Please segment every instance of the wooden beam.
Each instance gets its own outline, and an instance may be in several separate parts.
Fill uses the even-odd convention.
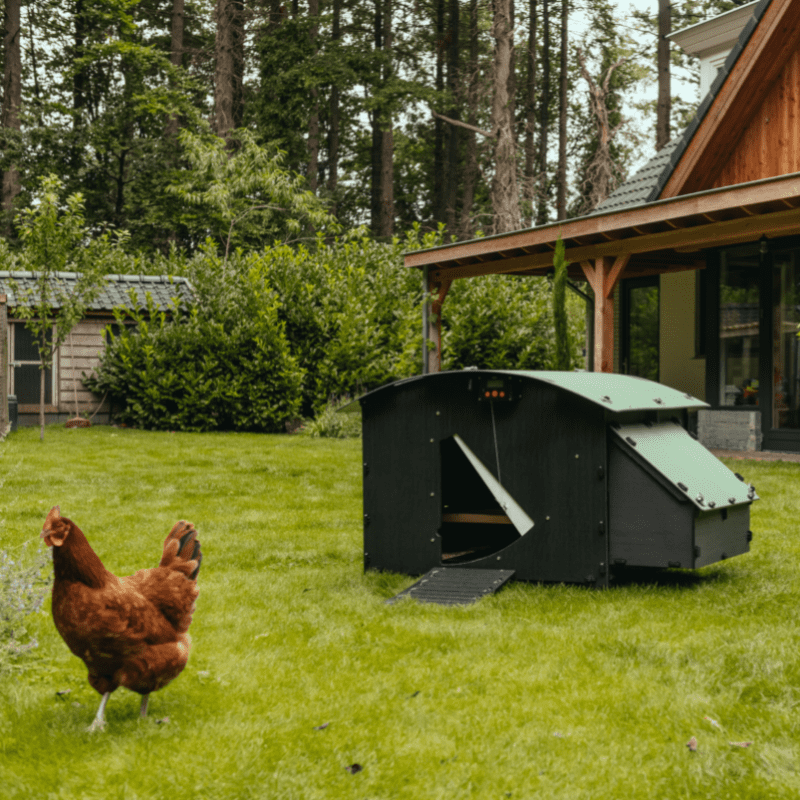
[[[444,302],[452,284],[452,280],[446,279],[437,279],[429,277],[428,290],[433,297],[431,302],[430,313],[427,318],[427,324],[426,340],[433,343],[433,348],[426,349],[427,367],[427,373],[437,372],[441,370],[441,313]]]
[[[594,262],[581,260],[581,266],[594,293],[594,370],[598,372],[613,372],[614,340],[614,312],[613,295],[614,289],[630,259],[630,255],[623,255],[616,258],[608,257],[597,258]]]
[[[752,207],[758,213],[758,204],[800,200],[800,172],[736,186],[710,190],[701,194],[664,200],[631,209],[558,222],[532,229],[487,237],[467,242],[459,242],[425,250],[414,251],[404,254],[405,267],[443,268],[459,259],[489,258],[504,251],[508,252],[523,247],[553,248],[560,233],[565,243],[575,237],[596,236],[606,229],[638,233],[634,228],[663,222],[667,219],[675,220],[718,211],[735,211],[742,206]]]
[[[593,245],[566,249],[565,256],[571,263],[615,255],[627,255],[679,248],[692,251],[709,247],[724,246],[756,240],[764,235],[771,238],[795,233],[800,226],[800,209],[789,209],[753,217],[734,219],[687,228],[668,231]],[[445,276],[451,279],[470,277],[487,274],[512,274],[523,270],[541,269],[543,274],[552,264],[552,255],[547,253],[515,259],[503,259],[460,267],[432,269],[431,273],[437,280]]]

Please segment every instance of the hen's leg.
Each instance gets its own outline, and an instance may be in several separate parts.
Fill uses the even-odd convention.
[[[106,705],[111,693],[112,692],[106,692],[103,696],[97,713],[92,723],[87,730],[89,732],[93,732],[97,730],[103,730],[105,726],[105,718],[104,714]]]
[[[146,717],[148,704],[149,697],[149,693],[142,696],[142,699],[140,709],[140,717],[142,718]]]

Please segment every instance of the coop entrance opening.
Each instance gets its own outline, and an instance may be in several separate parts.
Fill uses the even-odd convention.
[[[535,526],[532,520],[474,453],[457,434],[441,442],[441,470],[442,506],[440,534],[442,547],[442,564],[462,563],[485,557],[503,549]]]

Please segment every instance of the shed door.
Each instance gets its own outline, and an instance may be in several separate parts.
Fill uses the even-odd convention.
[[[12,326],[12,340],[13,364],[11,393],[17,396],[17,402],[20,407],[27,405],[38,405],[40,401],[40,383],[39,354],[31,332],[21,323],[17,323]],[[47,369],[45,379],[45,405],[52,405],[53,390],[52,369]]]

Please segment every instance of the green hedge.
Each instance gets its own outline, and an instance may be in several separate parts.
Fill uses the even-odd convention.
[[[119,421],[139,427],[190,430],[282,430],[286,419],[319,415],[330,399],[359,393],[420,372],[422,284],[420,272],[403,267],[402,252],[441,243],[439,235],[412,231],[405,240],[383,245],[366,239],[351,239],[328,244],[318,240],[314,247],[279,245],[261,252],[235,253],[222,262],[211,245],[189,260],[173,256],[150,266],[187,276],[197,296],[192,310],[181,310],[170,318],[153,310],[128,312],[138,327],[113,337],[95,379],[85,381],[94,392],[110,392]],[[552,369],[555,362],[551,283],[546,279],[491,276],[454,283],[442,310],[443,368]],[[573,343],[583,341],[583,305],[568,297],[568,314]]]

